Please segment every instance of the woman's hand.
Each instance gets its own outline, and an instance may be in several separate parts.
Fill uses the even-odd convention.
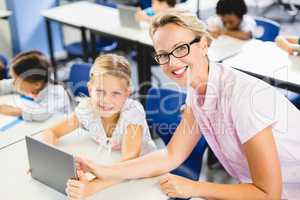
[[[198,195],[196,194],[197,190],[198,182],[187,179],[180,176],[169,174],[168,175],[160,180],[160,186],[162,190],[167,196],[175,198],[188,198],[195,197]]]
[[[106,168],[103,166],[101,166],[89,160],[83,158],[77,157],[75,158],[76,162],[76,168],[78,171],[89,172],[93,174],[98,178],[103,179],[105,177],[109,177],[109,174],[105,172],[107,168]]]
[[[79,179],[80,180],[76,180],[70,179],[67,183],[67,185],[66,192],[69,200],[82,200],[86,197],[88,196],[89,192],[89,186],[88,188],[89,182],[84,175],[83,171],[77,171],[77,172]]]

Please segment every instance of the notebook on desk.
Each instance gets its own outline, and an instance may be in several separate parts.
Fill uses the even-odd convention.
[[[210,61],[217,62],[221,62],[238,54],[242,51],[243,47],[247,42],[246,41],[242,41],[237,39],[225,36],[220,36],[220,37],[212,41],[211,45],[208,50],[208,54]]]
[[[119,18],[121,26],[128,27],[128,28],[141,29],[141,27],[140,22],[135,19],[135,15],[138,10],[138,8],[136,7],[123,5],[119,4],[118,6]]]
[[[30,168],[31,172],[31,176],[35,179],[44,184],[64,194],[66,194],[65,192],[66,184],[69,179],[77,179],[75,163],[75,160],[73,156],[58,149],[52,146],[46,144],[31,137],[27,136],[25,137]]]

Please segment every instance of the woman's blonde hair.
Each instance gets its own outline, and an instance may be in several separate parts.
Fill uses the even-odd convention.
[[[210,45],[212,38],[208,31],[207,32],[206,26],[203,22],[198,19],[197,16],[188,11],[184,10],[176,9],[170,9],[167,11],[159,14],[154,17],[151,24],[150,29],[150,35],[152,39],[157,29],[164,26],[168,24],[175,24],[186,29],[193,31],[196,35],[201,37],[203,36],[207,37],[208,45]]]
[[[90,79],[92,80],[94,76],[101,75],[110,75],[124,79],[128,84],[129,87],[131,84],[131,68],[129,63],[125,57],[114,54],[105,54],[100,56],[95,60],[95,61],[90,71]]]

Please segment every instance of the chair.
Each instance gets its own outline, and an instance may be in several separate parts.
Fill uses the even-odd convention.
[[[71,66],[71,69],[68,83],[73,95],[76,97],[83,95],[89,96],[88,90],[87,87],[87,83],[89,80],[89,74],[91,66],[91,64],[85,63],[76,63]]]
[[[255,34],[255,38],[264,41],[274,41],[276,37],[279,33],[280,29],[280,24],[272,20],[261,17],[257,17],[253,18],[255,19],[257,25],[257,29]]]
[[[278,7],[282,9],[286,12],[289,17],[290,15],[290,18],[288,22],[292,23],[296,21],[296,18],[297,16],[300,12],[300,4],[299,0],[277,0],[265,9],[262,13],[265,18],[269,12],[275,8]],[[275,21],[283,22],[283,19],[279,18],[276,17]],[[280,17],[282,17],[281,15]]]
[[[8,77],[8,69],[7,64],[8,64],[7,60],[5,56],[0,54],[0,64],[1,62],[4,66],[5,67],[1,70],[0,71],[0,80],[3,79],[9,78]]]
[[[146,116],[148,124],[152,131],[159,135],[163,142],[167,145],[180,122],[181,118],[181,107],[185,104],[186,94],[172,90],[167,89],[155,88],[153,87],[149,89],[146,100]],[[198,180],[200,173],[202,165],[202,158],[205,150],[207,146],[206,140],[202,137],[190,155],[183,164],[176,169],[170,173],[178,175],[194,180]]]

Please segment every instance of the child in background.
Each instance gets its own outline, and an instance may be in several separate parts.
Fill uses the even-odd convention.
[[[6,76],[6,71],[5,66],[6,68],[6,60],[0,53],[0,80],[4,79]]]
[[[143,107],[139,102],[129,98],[131,91],[131,70],[128,61],[123,57],[112,54],[107,54],[97,58],[91,69],[90,76],[90,80],[88,83],[88,88],[90,96],[83,99],[75,109],[75,111],[71,116],[45,132],[43,136],[45,142],[52,144],[56,144],[59,138],[81,127],[103,148],[103,147],[118,151],[121,151],[122,156],[121,161],[129,160],[152,151],[157,148],[151,138],[145,117],[145,113]],[[119,183],[119,180],[111,180],[95,179],[89,182],[81,172],[78,172],[79,180],[69,180],[67,186],[66,192],[69,198],[79,199],[91,195],[112,185]]]
[[[275,41],[276,41],[277,46],[284,50],[285,51],[292,55],[300,55],[300,37],[294,36],[288,36],[286,37],[282,36],[278,36]]]
[[[11,62],[11,79],[5,79],[0,81],[0,95],[5,95],[17,92],[21,94],[32,98],[34,100],[30,104],[20,107],[16,107],[8,105],[0,105],[0,114],[15,116],[22,116],[23,119],[27,121],[44,121],[51,117],[55,113],[65,113],[70,111],[70,99],[63,86],[53,83],[50,79],[50,74],[49,69],[51,66],[48,60],[41,52],[35,51],[30,51],[17,55]]]
[[[0,59],[0,80],[4,79],[5,70],[5,66],[4,65],[1,61]]]
[[[216,7],[216,11],[217,17],[212,17],[207,20],[208,28],[211,33],[213,37],[217,38],[221,35],[226,35],[242,40],[248,40],[254,37],[256,27],[256,23],[254,19],[247,15],[246,16],[247,11],[247,7],[244,0],[219,0]]]
[[[150,22],[153,16],[160,13],[165,11],[171,8],[174,8],[176,4],[176,0],[152,0],[152,6],[144,10],[141,10],[137,11],[136,16],[136,20],[141,21],[143,21]]]

